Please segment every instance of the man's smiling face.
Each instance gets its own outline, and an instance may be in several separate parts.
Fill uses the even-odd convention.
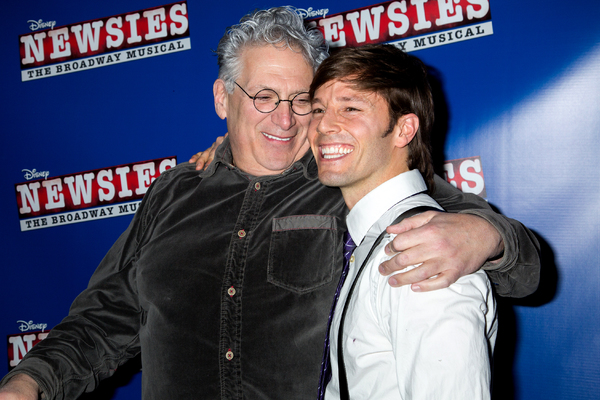
[[[315,91],[313,102],[313,116],[309,131],[309,141],[319,169],[319,179],[324,185],[340,187],[347,203],[350,208],[365,195],[384,182],[402,172],[406,171],[405,156],[406,149],[402,149],[397,146],[397,131],[401,125],[390,125],[389,107],[386,101],[377,93],[357,90],[350,84],[339,80],[335,80],[326,83]]]
[[[235,166],[254,176],[271,175],[281,173],[304,155],[309,148],[306,138],[311,115],[300,116],[293,113],[288,102],[282,102],[272,113],[261,113],[254,107],[253,102],[237,85],[232,93],[219,94],[219,79],[215,84],[215,100],[217,112],[221,118],[226,118]],[[295,52],[286,47],[277,47],[270,45],[246,47],[241,55],[242,73],[236,82],[252,97],[262,89],[272,89],[284,100],[292,99],[297,93],[308,92],[313,75],[313,71],[300,52]]]

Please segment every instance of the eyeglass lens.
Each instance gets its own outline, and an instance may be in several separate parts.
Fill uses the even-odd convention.
[[[291,103],[292,111],[299,115],[305,115],[311,112],[311,105],[309,95],[308,93],[300,93],[296,95],[290,100],[281,100],[276,92],[270,89],[263,89],[254,96],[254,104],[257,110],[264,113],[268,113],[275,110],[281,102],[286,101]]]

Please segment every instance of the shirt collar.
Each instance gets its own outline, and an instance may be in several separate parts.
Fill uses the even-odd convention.
[[[229,137],[227,136],[216,150],[214,160],[199,174],[203,178],[210,177],[215,173],[219,165],[222,164],[233,169],[237,169],[233,164],[233,159]],[[310,180],[318,179],[318,169],[311,150],[308,150],[306,154],[301,159],[297,161],[280,175],[286,175],[297,170],[302,170],[305,177]]]
[[[388,210],[396,204],[414,195],[428,191],[427,187],[419,171],[417,170],[412,170],[401,174],[385,182],[360,199],[349,213],[347,217],[347,223],[348,229],[355,243],[360,244],[369,230],[385,213]]]

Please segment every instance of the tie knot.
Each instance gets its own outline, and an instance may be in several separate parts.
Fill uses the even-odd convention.
[[[345,233],[344,240],[344,256],[346,260],[350,260],[349,259],[353,252],[356,247],[356,245],[353,240],[348,231]]]

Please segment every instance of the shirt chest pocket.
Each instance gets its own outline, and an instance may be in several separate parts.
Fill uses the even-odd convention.
[[[307,293],[320,287],[331,283],[342,267],[341,231],[339,232],[336,218],[331,216],[315,215],[301,215],[273,219],[268,265],[268,282],[299,294]]]

